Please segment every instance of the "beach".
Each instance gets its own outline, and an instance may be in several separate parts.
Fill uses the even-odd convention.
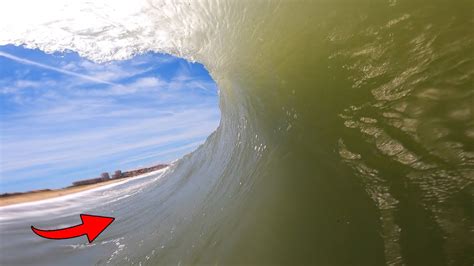
[[[104,181],[97,178],[82,180],[73,183],[73,185],[65,188],[57,189],[48,189],[32,191],[4,196],[0,197],[0,207],[10,205],[44,200],[68,195],[93,189],[117,183],[121,181],[129,180],[154,174],[164,169],[168,166],[164,164],[160,164],[151,167],[136,169],[119,174],[123,177],[117,178],[107,179]]]
[[[42,200],[68,195],[92,189],[122,181],[125,179],[112,179],[114,180],[104,181],[104,182],[87,185],[70,187],[60,189],[32,192],[24,193],[16,195],[0,198],[0,207],[5,206],[22,203],[24,203]]]

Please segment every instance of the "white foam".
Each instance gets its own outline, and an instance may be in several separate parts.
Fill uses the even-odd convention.
[[[127,178],[122,181],[71,194],[53,198],[30,202],[22,203],[0,207],[0,225],[13,221],[16,219],[37,216],[44,216],[45,212],[53,214],[53,213],[58,217],[67,216],[77,208],[82,210],[83,206],[98,205],[95,203],[100,203],[104,204],[112,202],[118,199],[124,199],[130,196],[130,190],[139,191],[138,187],[146,186],[151,182],[142,182],[134,186],[131,189],[127,188],[119,190],[111,190],[111,188],[133,181],[149,177],[154,177],[151,181],[155,182],[161,178],[168,169],[169,167],[137,176],[132,178]],[[105,193],[96,193],[101,191]],[[96,194],[92,196],[92,198],[90,194]]]

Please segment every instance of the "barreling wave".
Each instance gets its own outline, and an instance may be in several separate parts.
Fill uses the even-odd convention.
[[[118,218],[102,242],[96,245],[79,247],[73,243],[60,247],[38,239],[33,246],[25,228],[3,224],[1,233],[22,234],[24,242],[2,243],[2,250],[22,249],[17,256],[2,254],[5,263],[28,262],[51,264],[70,261],[91,264],[215,264],[412,265],[467,265],[473,262],[472,182],[474,178],[473,67],[473,4],[469,1],[352,1],[348,0],[286,1],[147,1],[124,4],[120,1],[60,1],[49,6],[45,14],[31,13],[35,5],[49,5],[43,1],[23,6],[20,0],[17,6],[1,10],[0,44],[22,44],[48,51],[72,50],[95,61],[124,59],[148,51],[168,53],[203,63],[219,86],[222,116],[220,126],[199,149],[178,161],[160,181],[143,185],[140,193],[115,201],[98,202],[94,209]]]

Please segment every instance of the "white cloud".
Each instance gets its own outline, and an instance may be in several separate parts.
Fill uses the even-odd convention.
[[[0,80],[0,93],[11,103],[21,107],[19,111],[13,112],[0,121],[1,135],[0,183],[11,184],[17,180],[27,180],[74,168],[78,171],[85,171],[92,163],[116,161],[121,164],[137,165],[144,161],[165,158],[174,159],[185,152],[189,152],[202,142],[217,127],[219,120],[219,112],[214,98],[202,97],[203,93],[195,93],[195,89],[209,91],[215,90],[215,84],[205,78],[193,76],[190,72],[185,70],[176,72],[169,80],[148,70],[145,60],[139,64],[131,62],[115,62],[107,64],[97,64],[81,59],[57,67],[47,65],[9,54],[0,52],[0,56],[7,55],[10,59],[29,65],[60,73],[66,75],[47,76],[34,80],[36,68],[31,68],[31,73],[16,70],[16,77]],[[156,57],[148,57],[149,61]]]
[[[12,171],[49,164],[60,164],[72,161],[91,160],[137,149],[182,142],[198,138],[205,138],[215,126],[215,110],[198,108],[170,114],[166,116],[139,118],[132,123],[119,124],[105,128],[89,128],[74,132],[62,132],[54,133],[54,129],[49,134],[36,136],[32,135],[20,141],[7,141],[18,139],[13,135],[19,132],[28,135],[28,130],[24,126],[6,125],[2,141],[2,153],[8,154],[8,160],[1,160],[2,171]],[[117,139],[123,139],[118,146]]]
[[[15,56],[7,53],[3,52],[0,51],[0,56],[13,60],[20,63],[34,66],[50,70],[67,75],[76,77],[94,82],[99,83],[107,84],[110,85],[114,85],[114,83],[91,76],[86,75],[74,72],[64,69],[51,66],[33,61]]]

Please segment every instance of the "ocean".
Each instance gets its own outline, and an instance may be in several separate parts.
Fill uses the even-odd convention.
[[[39,1],[35,3],[19,1],[0,12],[0,44],[17,44],[50,52],[72,50],[87,58],[100,62],[124,59],[149,51],[167,53],[204,64],[218,85],[221,114],[220,125],[197,150],[177,161],[165,172],[61,200],[0,208],[0,265],[384,265],[469,265],[473,263],[474,122],[473,118],[474,36],[473,1],[341,0],[289,1],[212,0],[194,1]],[[30,225],[43,229],[77,225],[80,212],[115,217],[116,221],[90,245],[84,237],[59,241],[41,239],[31,232]],[[44,13],[33,12],[40,5]]]

